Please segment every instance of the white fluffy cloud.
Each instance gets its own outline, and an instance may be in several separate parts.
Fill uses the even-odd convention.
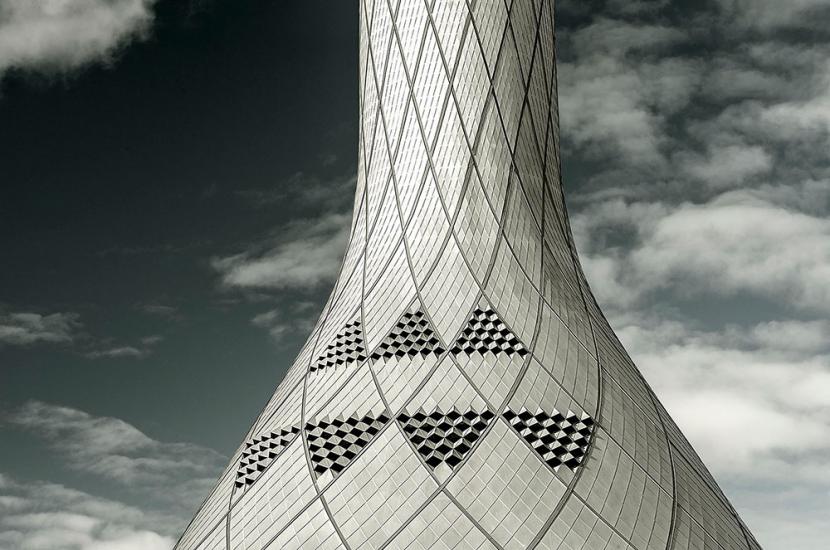
[[[131,505],[47,481],[19,481],[0,474],[0,548],[27,550],[97,550],[101,549],[146,550],[167,550],[215,482],[226,462],[226,458],[210,449],[187,443],[163,442],[151,438],[131,424],[117,418],[97,416],[72,408],[35,401],[31,401],[6,415],[0,427],[22,430],[41,440],[48,447],[56,472],[66,468],[85,474],[76,482],[94,481],[93,486],[98,489],[103,486],[116,487],[120,498]]]
[[[71,71],[89,63],[109,60],[116,50],[130,41],[145,36],[153,20],[152,6],[156,0],[4,0],[0,5],[0,76],[9,69],[16,68],[50,73]]]
[[[169,490],[171,485],[186,480],[187,485],[197,480],[205,484],[224,462],[224,457],[212,450],[185,443],[163,443],[149,437],[132,425],[120,419],[109,417],[98,417],[76,409],[31,400],[8,416],[8,423],[43,437],[52,448],[66,458],[66,463],[75,469],[88,472],[128,486],[148,488],[155,487],[165,487]]]
[[[826,495],[830,492],[830,325],[825,321],[768,321],[747,327],[730,327],[718,332],[699,330],[691,319],[672,320],[650,313],[619,314],[613,321],[617,332],[666,407],[724,487],[765,548],[820,548],[824,543],[828,524]]]
[[[812,312],[830,312],[830,288],[826,283],[830,278],[830,219],[793,210],[789,207],[764,200],[757,194],[734,190],[701,204],[685,203],[671,205],[663,203],[631,204],[618,200],[588,207],[575,216],[575,227],[583,242],[581,250],[585,258],[586,268],[595,280],[598,294],[612,305],[626,305],[656,290],[669,289],[682,296],[707,294],[728,295],[744,292]],[[601,241],[585,242],[605,232],[627,230],[636,236],[630,246],[607,249]]]
[[[59,343],[71,343],[75,337],[76,332],[81,326],[78,315],[74,313],[57,313],[45,315],[31,312],[20,312],[4,313],[0,310],[0,344],[17,345],[28,345],[40,342]]]
[[[339,270],[349,235],[352,217],[350,212],[356,181],[354,176],[323,180],[315,176],[299,172],[273,188],[241,190],[236,194],[257,209],[279,203],[286,209],[300,212],[309,211],[314,212],[307,218],[296,217],[292,221],[274,229],[271,236],[250,246],[242,252],[224,257],[214,257],[211,261],[212,268],[219,273],[223,287],[247,290],[312,290],[333,282]]]
[[[765,548],[807,549],[826,546],[830,484],[830,291],[830,172],[826,159],[830,134],[830,39],[816,30],[830,18],[830,1],[723,0],[692,6],[678,18],[664,2],[613,2],[599,13],[572,8],[580,16],[577,30],[560,31],[562,128],[566,186],[580,189],[568,195],[579,252],[591,285],[614,327],[662,401],[715,474]]]
[[[334,280],[338,272],[349,233],[351,216],[346,214],[334,213],[311,220],[295,222],[284,228],[280,235],[267,243],[258,245],[242,253],[212,260],[212,265],[221,275],[223,284],[228,287],[278,289],[311,289]]]
[[[732,21],[743,26],[763,29],[782,28],[821,28],[823,17],[830,15],[830,0],[789,0],[785,3],[775,0],[718,0],[721,10],[721,16],[728,21]]]
[[[0,548],[24,550],[169,550],[175,541],[169,536],[159,533],[156,526],[161,519],[158,515],[149,514],[137,508],[48,482],[19,483],[0,473]]]

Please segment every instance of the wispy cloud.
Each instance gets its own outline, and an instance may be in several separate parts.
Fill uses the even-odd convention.
[[[722,16],[728,21],[732,21],[744,27],[766,30],[781,28],[810,29],[822,29],[830,14],[830,3],[826,0],[790,0],[786,4],[773,0],[717,0]]]
[[[101,345],[97,348],[86,351],[83,355],[88,358],[95,359],[144,358],[152,354],[155,350],[155,346],[164,340],[164,337],[160,335],[151,335],[140,339],[135,345]]]
[[[143,38],[147,33],[153,21],[152,7],[156,0],[4,0],[0,5],[0,79],[10,68],[15,68],[49,74],[66,73],[93,62],[108,62],[121,47],[133,40]]]
[[[5,312],[0,309],[0,346],[33,346],[39,344],[64,344],[85,357],[93,359],[143,358],[152,354],[158,344],[164,340],[163,335],[153,334],[140,338],[130,344],[114,344],[112,338],[101,338],[92,336],[85,331],[79,314],[70,312],[46,314],[30,312]],[[151,311],[150,313],[171,316],[177,315],[176,310]]]
[[[0,548],[39,550],[57,548],[69,550],[168,550],[223,468],[227,458],[212,450],[194,444],[163,442],[150,437],[126,421],[117,418],[93,415],[77,409],[36,401],[31,401],[5,415],[2,427],[22,430],[42,440],[52,452],[48,455],[56,472],[66,468],[85,473],[84,479],[92,479],[96,491],[104,484],[114,485],[127,504],[51,482],[14,480],[0,471]]]
[[[173,320],[180,320],[182,317],[178,307],[165,304],[152,302],[154,303],[146,303],[138,304],[134,307],[140,311],[147,314]]]
[[[313,175],[297,173],[281,184],[267,189],[253,189],[240,191],[236,194],[256,207],[280,203],[281,207],[299,212],[307,212],[274,229],[269,236],[253,243],[237,254],[211,258],[211,267],[220,274],[222,286],[227,289],[241,289],[247,291],[314,290],[333,282],[338,272],[349,235],[355,180],[353,176],[325,180]]]
[[[0,547],[24,550],[44,550],[49,549],[76,550],[167,550],[173,547],[174,539],[164,531],[171,529],[169,520],[159,513],[149,513],[125,504],[68,488],[62,485],[41,481],[26,483],[16,481],[0,473]]]
[[[236,196],[257,208],[272,206],[277,204],[298,203],[304,206],[311,206],[320,211],[326,212],[331,211],[339,212],[346,211],[351,204],[355,182],[354,176],[324,179],[316,175],[303,172],[297,172],[279,184],[267,187],[243,189],[235,191]],[[325,160],[332,155],[326,155],[322,162],[326,164]],[[331,160],[329,164],[335,161]]]
[[[252,325],[261,328],[266,329],[274,340],[279,343],[289,336],[307,335],[313,328],[315,319],[318,313],[316,304],[304,301],[278,309],[272,309],[258,314],[251,319]]]
[[[293,222],[284,227],[280,235],[238,254],[211,260],[213,268],[220,273],[223,285],[227,287],[247,288],[288,289],[313,289],[333,281],[339,269],[350,229],[350,215],[337,213],[325,215],[316,219]]]
[[[65,463],[74,469],[97,475],[123,485],[144,490],[163,487],[165,491],[180,490],[182,481],[203,480],[215,474],[224,461],[224,457],[212,450],[185,443],[164,443],[150,438],[131,424],[116,418],[94,416],[81,410],[31,400],[8,416],[7,422],[43,438],[52,449],[65,459]]]
[[[145,356],[148,352],[148,350],[144,350],[131,346],[121,346],[119,347],[115,347],[90,351],[85,353],[85,356],[92,359],[109,358],[123,358],[127,357],[140,358]]]
[[[141,343],[146,346],[153,346],[163,341],[165,336],[157,335],[152,335],[150,336],[146,336],[141,339]]]
[[[0,345],[4,344],[21,346],[30,345],[40,342],[53,343],[71,343],[76,338],[77,332],[82,326],[79,320],[79,315],[75,313],[62,313],[44,314],[29,312],[18,312],[4,313],[0,310]]]

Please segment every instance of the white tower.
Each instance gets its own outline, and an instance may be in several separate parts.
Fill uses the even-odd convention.
[[[179,542],[177,550],[299,549],[517,549],[755,550],[759,547],[707,470],[634,366],[600,311],[582,273],[571,236],[560,177],[553,6],[552,0],[362,0],[360,14],[360,123],[358,180],[350,240],[336,285],[310,338]]]

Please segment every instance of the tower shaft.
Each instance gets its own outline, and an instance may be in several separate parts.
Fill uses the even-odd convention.
[[[709,473],[644,380],[601,313],[580,268],[569,225],[560,176],[553,1],[542,0],[360,0],[360,117],[357,185],[350,237],[338,280],[312,334],[179,543],[177,550],[292,548],[593,549],[680,550],[697,548],[746,549],[759,548]]]

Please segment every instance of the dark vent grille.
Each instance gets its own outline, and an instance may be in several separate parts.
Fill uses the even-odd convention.
[[[593,433],[594,423],[593,419],[585,413],[578,415],[570,411],[565,416],[555,410],[550,414],[540,409],[534,414],[524,408],[517,412],[507,408],[504,412],[505,419],[540,456],[549,465],[556,471],[563,465],[574,471],[580,466],[585,456]]]
[[[475,352],[482,354],[488,353],[525,356],[529,353],[524,346],[515,335],[511,332],[493,310],[477,308],[460,336],[454,344],[451,350],[453,354],[471,354]]]
[[[356,417],[340,418],[330,421],[324,420],[316,424],[307,423],[306,428],[308,443],[314,470],[319,476],[329,470],[335,473],[342,471],[357,455],[363,448],[367,446],[389,420],[386,414],[382,413],[376,417],[367,415],[360,418]]]
[[[359,363],[367,358],[363,340],[360,322],[355,321],[343,327],[345,328],[335,336],[334,342],[328,345],[324,354],[319,357],[316,362],[311,365],[310,372],[315,372],[324,370],[329,368],[341,366],[350,363]]]
[[[454,469],[462,461],[495,415],[489,409],[480,413],[471,410],[463,413],[453,408],[445,414],[439,410],[427,413],[420,409],[411,416],[403,413],[398,416],[398,420],[402,423],[404,432],[425,460],[433,468],[437,468],[442,462]]]
[[[294,426],[289,428],[258,436],[247,442],[242,454],[236,476],[236,487],[242,487],[250,485],[256,481],[260,475],[270,464],[294,439],[299,431],[298,427]]]
[[[389,334],[380,344],[372,355],[372,359],[423,355],[434,354],[439,355],[444,352],[436,335],[421,311],[404,314]]]

